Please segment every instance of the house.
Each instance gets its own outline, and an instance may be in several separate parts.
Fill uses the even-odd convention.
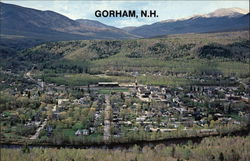
[[[82,130],[78,129],[75,133],[76,136],[81,136],[81,135],[85,136],[89,135],[89,130],[88,129],[84,129]]]
[[[149,132],[150,132],[150,128],[152,128],[152,126],[150,125],[148,125],[144,127],[144,131]]]
[[[129,130],[133,131],[139,131],[139,128],[137,127],[135,127]]]
[[[180,103],[180,99],[177,97],[176,97],[172,99],[172,102],[176,103]]]
[[[223,117],[223,114],[219,113],[215,113],[214,116],[216,116],[218,118]]]
[[[55,105],[52,110],[52,112],[57,112],[57,106]]]
[[[58,104],[59,106],[63,104],[64,103],[70,102],[69,101],[69,99],[58,99]]]
[[[132,125],[132,122],[130,121],[124,121],[120,123],[123,123],[121,124]]]
[[[78,129],[75,133],[76,136],[80,136],[82,134],[81,130]]]
[[[47,136],[50,136],[52,134],[53,128],[51,126],[47,126],[47,128],[45,129],[47,132]]]
[[[95,133],[96,129],[95,127],[90,127],[90,133]]]
[[[136,121],[138,121],[142,122],[146,120],[146,116],[141,116],[143,117],[138,117],[137,116]]]
[[[161,128],[150,128],[150,131],[157,132],[170,132],[178,130],[176,129],[162,128]]]
[[[142,98],[148,98],[151,93],[151,91],[146,89],[147,88],[141,87],[137,89],[139,90],[138,91]]]
[[[52,119],[57,119],[58,120],[60,116],[60,113],[58,112],[53,112],[52,115]]]
[[[119,83],[117,82],[98,82],[98,86],[105,87],[119,87]]]

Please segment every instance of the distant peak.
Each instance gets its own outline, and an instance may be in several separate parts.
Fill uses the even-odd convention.
[[[249,11],[245,9],[239,8],[220,8],[222,9],[218,9],[213,12],[203,15],[205,17],[222,17],[227,16],[232,17],[240,15],[247,14]]]
[[[249,13],[249,10],[244,9],[235,7],[236,8],[222,8],[218,9],[213,12],[212,12],[205,14],[198,14],[191,16],[183,18],[177,19],[171,19],[160,21],[159,23],[173,22],[185,20],[198,18],[201,17],[205,18],[220,17],[234,17],[247,14]]]

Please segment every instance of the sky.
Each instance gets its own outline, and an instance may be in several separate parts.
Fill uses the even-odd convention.
[[[30,0],[21,0],[17,1],[11,0],[1,0],[5,3],[14,4],[22,6],[42,10],[51,10],[57,12],[66,16],[72,19],[87,19],[96,20],[101,22],[105,24],[117,27],[138,26],[147,24],[151,24],[156,22],[165,20],[170,19],[176,19],[188,17],[199,14],[204,14],[215,11],[216,9],[223,8],[228,8],[237,7],[245,9],[249,11],[249,1],[247,0],[226,1],[218,0],[213,0],[205,1],[207,0],[183,1],[178,0],[176,1],[104,1],[100,0],[90,1],[91,0],[83,1],[79,0],[75,1],[69,0],[49,0],[51,1],[38,0],[34,1]],[[138,17],[140,18],[129,17],[131,18],[117,17],[113,18],[95,17],[95,10],[137,10],[138,13],[141,10],[157,10],[158,17],[144,18]]]

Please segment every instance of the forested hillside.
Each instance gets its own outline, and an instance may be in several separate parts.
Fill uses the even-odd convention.
[[[18,71],[28,70],[33,67],[47,76],[53,74],[58,76],[75,73],[84,74],[107,74],[111,76],[125,76],[114,79],[110,77],[110,80],[125,80],[129,81],[133,78],[128,77],[128,72],[150,73],[152,76],[148,75],[148,79],[141,78],[144,83],[155,78],[152,74],[159,72],[164,75],[182,74],[189,73],[194,74],[205,73],[222,73],[226,75],[245,75],[250,74],[245,69],[248,67],[249,47],[249,35],[248,31],[240,31],[238,32],[230,32],[203,34],[188,34],[167,36],[159,38],[130,40],[79,40],[71,41],[51,42],[17,52],[3,48],[1,65],[2,64],[3,69],[10,69]],[[166,82],[165,77],[161,82]],[[185,80],[179,80],[181,83]]]

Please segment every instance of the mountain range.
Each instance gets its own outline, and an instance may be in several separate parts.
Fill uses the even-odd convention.
[[[159,22],[149,25],[145,25],[137,27],[130,27],[122,28],[132,34],[140,36],[146,38],[152,37],[172,34],[195,33],[203,33],[214,32],[229,31],[242,30],[249,29],[249,12],[239,8],[228,8],[226,9],[219,9],[211,13],[206,14],[202,15],[195,15],[191,17],[180,19],[175,19],[167,20]]]
[[[50,40],[54,41],[61,40],[75,40],[102,39],[132,39],[137,37],[121,29],[105,25],[97,21],[87,20],[73,20],[67,17],[55,12],[51,11],[42,11],[10,4],[0,3],[1,10],[0,13],[1,30],[1,34],[5,36],[8,35],[14,35],[20,37],[38,39],[43,41]]]
[[[97,21],[85,19],[80,19],[74,20],[53,11],[43,11],[0,2],[1,40],[2,38],[1,45],[5,45],[16,46],[16,45],[28,47],[44,42],[48,41],[71,40],[107,39],[127,39],[146,38],[172,34],[193,33],[201,33],[225,31],[244,30],[249,28],[249,12],[239,8],[219,9],[211,13],[203,15],[197,15],[186,18],[174,20],[167,20],[147,25],[137,27],[133,27],[118,28],[106,25]]]

